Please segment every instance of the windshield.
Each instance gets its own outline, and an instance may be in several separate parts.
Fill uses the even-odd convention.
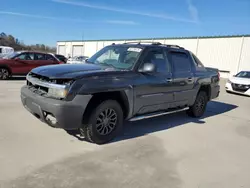
[[[17,52],[14,52],[9,54],[8,54],[4,56],[3,55],[3,59],[12,59],[21,53]]]
[[[88,62],[96,64],[104,65],[113,67],[119,69],[127,69],[127,70],[132,68],[136,62],[142,50],[142,48],[136,47],[121,46],[117,46],[113,45],[115,46],[108,46],[104,48],[98,52],[89,59],[86,61]]]
[[[236,76],[236,77],[245,78],[250,78],[250,71],[243,71],[239,72]]]

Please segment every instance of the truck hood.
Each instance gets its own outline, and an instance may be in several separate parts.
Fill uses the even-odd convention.
[[[70,78],[72,79],[82,77],[86,75],[100,72],[117,71],[117,69],[110,67],[92,64],[61,64],[59,65],[55,65],[43,66],[33,69],[31,72],[39,75],[47,77],[51,79]]]
[[[237,84],[250,85],[250,78],[245,78],[235,77],[231,77],[229,80],[233,83]]]

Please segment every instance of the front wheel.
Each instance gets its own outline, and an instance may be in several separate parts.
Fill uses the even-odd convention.
[[[0,80],[7,80],[8,79],[10,75],[9,71],[5,68],[0,68]]]
[[[197,96],[195,102],[190,108],[187,112],[188,115],[192,117],[199,117],[203,116],[204,112],[205,112],[208,100],[208,97],[206,92],[202,91],[200,91]]]
[[[83,135],[87,141],[92,142],[98,144],[104,144],[114,139],[118,134],[122,128],[123,124],[123,112],[121,107],[117,101],[111,100],[107,100],[98,105],[90,114],[90,115],[84,122],[82,128],[80,128],[80,131]]]

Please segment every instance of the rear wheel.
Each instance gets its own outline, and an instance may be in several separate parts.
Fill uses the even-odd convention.
[[[92,110],[89,117],[85,117],[87,118],[84,122],[82,128],[80,129],[80,133],[84,136],[87,141],[92,142],[98,144],[104,144],[114,139],[118,134],[122,128],[123,124],[123,112],[121,107],[117,101],[111,100],[107,100],[98,105],[95,109]]]
[[[204,112],[205,112],[208,100],[208,97],[206,92],[204,91],[200,91],[197,96],[194,104],[190,108],[187,112],[188,115],[192,117],[199,117],[203,116]]]
[[[9,78],[10,74],[8,70],[9,69],[4,68],[0,68],[0,80],[5,80]]]

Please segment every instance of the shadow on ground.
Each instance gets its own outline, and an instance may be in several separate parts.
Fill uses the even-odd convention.
[[[171,157],[163,146],[161,140],[153,136],[141,138],[134,141],[121,144],[106,145],[97,150],[83,154],[79,154],[47,165],[28,174],[8,182],[1,183],[3,188],[72,188],[152,188],[161,188],[166,187],[177,188],[181,187],[182,181],[177,171],[177,167],[178,160]]]
[[[185,112],[183,112],[167,115],[139,121],[135,122],[127,122],[125,123],[123,132],[121,136],[117,137],[118,138],[114,140],[111,142],[116,142],[118,141],[130,139],[143,136],[152,133],[165,130],[179,126],[181,126],[191,122],[201,124],[205,124],[205,119],[209,117],[216,116],[225,113],[234,109],[238,107],[238,106],[221,102],[215,101],[210,101],[208,104],[207,109],[205,115],[201,118],[192,118],[187,116]],[[82,141],[86,140],[82,137],[81,138],[79,131],[71,131],[67,133],[69,134],[79,139],[80,140]]]
[[[124,135],[120,137],[111,144],[107,144],[97,148],[93,151],[85,153],[75,154],[71,156],[47,165],[34,171],[17,178],[10,181],[0,183],[0,187],[9,188],[17,187],[20,188],[56,188],[54,187],[63,188],[76,187],[91,188],[125,188],[129,187],[146,188],[161,188],[165,187],[178,188],[182,187],[182,182],[180,174],[178,174],[177,166],[180,159],[174,158],[171,156],[163,145],[161,140],[155,136],[149,134],[154,132],[166,130],[178,126],[184,125],[190,122],[205,124],[206,118],[215,116],[237,108],[237,106],[220,102],[213,101],[208,104],[207,112],[202,119],[193,119],[188,117],[183,113],[174,114],[151,119],[131,123],[127,123],[124,129]],[[125,142],[118,142],[121,140],[128,140]],[[140,137],[147,134],[149,136]],[[132,140],[131,138],[137,138]]]

